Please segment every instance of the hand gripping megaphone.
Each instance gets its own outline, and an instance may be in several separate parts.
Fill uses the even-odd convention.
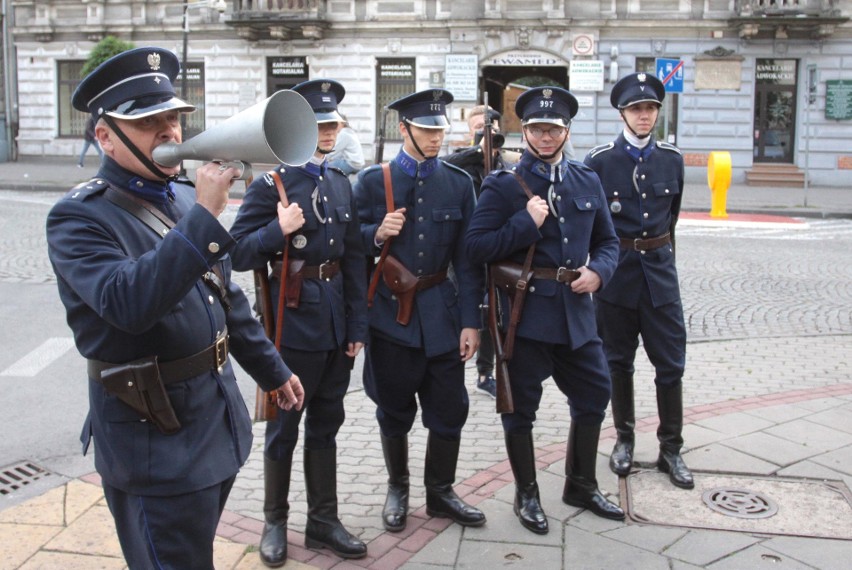
[[[240,171],[239,180],[251,177],[251,163],[300,165],[306,163],[316,151],[318,140],[318,130],[315,115],[309,103],[296,91],[280,90],[265,100],[252,106],[181,144],[166,143],[154,148],[152,155],[155,162],[167,167],[178,166],[184,159],[221,162],[223,167],[232,166]]]

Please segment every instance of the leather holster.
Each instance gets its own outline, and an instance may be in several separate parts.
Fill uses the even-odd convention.
[[[418,278],[407,269],[401,262],[389,254],[384,261],[382,268],[382,276],[385,283],[398,300],[398,309],[396,321],[405,327],[410,321],[415,295],[417,291]]]

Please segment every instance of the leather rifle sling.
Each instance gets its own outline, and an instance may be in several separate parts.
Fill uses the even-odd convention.
[[[280,277],[277,312],[275,322],[275,329],[274,344],[277,350],[280,352],[282,341],[284,309],[285,303],[286,281],[289,270],[289,244],[290,240],[289,236],[285,236],[285,243],[283,252],[282,269],[280,273]],[[279,196],[280,201],[285,208],[289,205],[284,186],[280,176],[276,170],[269,171],[269,173],[276,186]]]
[[[372,306],[373,301],[384,262],[389,252],[390,244],[393,239],[389,237],[384,243],[380,255],[378,262],[376,264],[368,289],[368,307]],[[391,178],[390,163],[383,163],[381,166],[383,174],[383,179],[387,213],[392,213],[394,208],[392,182]]]
[[[531,269],[536,243],[533,243],[529,248],[526,255],[521,274],[521,277],[517,283],[515,293],[513,297],[510,320],[504,343],[503,357],[506,361],[510,360],[513,352],[515,335],[516,329],[521,317],[524,301],[527,291],[528,283],[527,278]],[[520,175],[516,171],[511,171],[526,195],[528,199],[532,199],[533,195],[529,188]]]

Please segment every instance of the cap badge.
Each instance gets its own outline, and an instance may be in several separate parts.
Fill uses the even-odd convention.
[[[434,90],[433,93],[433,100],[436,101],[440,101],[442,97],[443,93],[439,90]]]
[[[542,95],[545,99],[549,99],[551,98],[553,93],[552,89],[543,89],[542,94]]]
[[[321,86],[321,91],[325,93],[326,93],[330,90],[331,86],[331,83],[327,82],[323,82]]]
[[[639,73],[637,76],[637,80],[642,83],[646,81],[646,74],[644,73]]]
[[[147,62],[151,69],[151,70],[155,71],[159,70],[161,62],[161,56],[157,53],[150,53],[147,57]]]

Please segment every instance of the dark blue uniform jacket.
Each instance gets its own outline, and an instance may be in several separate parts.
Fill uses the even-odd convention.
[[[154,355],[164,362],[192,355],[211,345],[218,334],[227,326],[232,354],[265,391],[275,389],[292,376],[254,318],[244,294],[230,279],[230,260],[227,253],[235,242],[214,216],[195,203],[195,189],[188,183],[157,184],[137,177],[106,158],[97,178],[74,188],[52,208],[47,220],[49,256],[57,277],[59,292],[81,356],[112,363],[123,363]],[[83,433],[84,453],[93,434],[96,444],[95,466],[105,482],[126,492],[166,496],[198,490],[218,483],[236,474],[249,455],[252,435],[250,418],[229,360],[219,373],[216,369],[166,387],[182,429],[172,435],[164,435],[94,381],[89,381],[90,410]],[[177,225],[163,237],[103,196],[108,181],[145,198],[157,200]],[[226,311],[214,292],[200,278],[217,263],[225,277],[230,311]]]
[[[406,220],[401,232],[391,243],[390,253],[415,275],[420,276],[435,274],[452,266],[455,278],[416,293],[410,322],[405,327],[396,322],[398,303],[381,278],[369,315],[370,328],[404,347],[424,347],[427,358],[459,349],[459,336],[462,328],[481,328],[480,305],[484,295],[482,266],[472,266],[464,250],[464,236],[475,206],[475,195],[470,177],[458,168],[434,158],[419,164],[403,151],[390,162],[395,209],[406,207]],[[360,172],[354,188],[361,226],[362,240],[368,255],[378,256],[382,250],[374,241],[376,231],[387,212],[382,171],[378,164]]]
[[[673,231],[680,211],[684,179],[684,166],[680,151],[672,145],[653,140],[641,151],[629,144],[622,133],[615,141],[592,149],[584,162],[598,174],[609,204],[618,199],[622,210],[611,215],[618,237],[629,238],[653,238]],[[644,280],[649,288],[654,307],[658,307],[680,299],[673,245],[667,245],[643,253],[630,249],[621,249],[618,270],[613,278],[598,295],[601,300],[633,309],[638,306],[641,287],[636,285]]]
[[[605,285],[616,268],[618,244],[606,206],[606,201],[597,176],[580,162],[564,159],[559,164],[563,179],[555,184],[556,198],[553,202],[559,217],[549,214],[541,228],[537,228],[526,208],[528,199],[512,172],[504,171],[493,173],[484,180],[479,201],[467,234],[467,250],[473,263],[481,264],[505,260],[523,264],[529,245],[537,243],[532,267],[543,268],[556,268],[561,266],[574,269],[586,265],[598,274]],[[578,348],[597,336],[594,308],[591,295],[573,293],[570,287],[556,281],[533,279],[529,284],[521,320],[516,334],[521,337]],[[539,160],[527,151],[513,170],[521,175],[533,193],[547,200],[552,166]],[[503,325],[508,323],[507,304],[503,299]]]
[[[290,236],[289,260],[303,259],[307,267],[338,260],[342,271],[329,281],[318,279],[303,279],[298,308],[284,310],[282,345],[292,349],[311,351],[325,351],[339,348],[348,342],[365,342],[367,334],[365,256],[361,241],[356,208],[348,178],[338,170],[308,163],[304,168],[281,165],[277,168],[290,203],[299,203],[305,218],[305,225]],[[267,173],[250,184],[230,233],[238,242],[231,255],[235,270],[242,271],[263,268],[283,251],[285,238],[278,222],[277,211],[279,195],[271,176]],[[277,278],[270,278],[273,312],[276,316],[280,283]]]

